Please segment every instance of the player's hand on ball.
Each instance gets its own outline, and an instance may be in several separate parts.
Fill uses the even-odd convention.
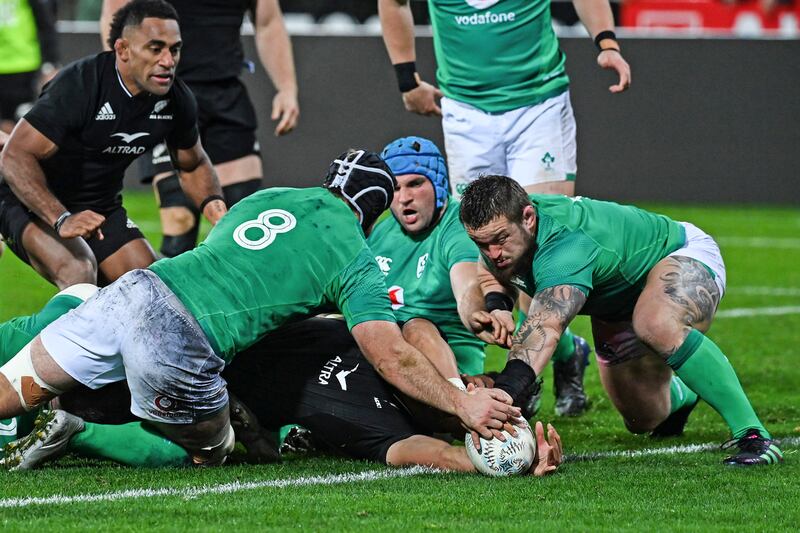
[[[481,439],[477,443],[467,435],[465,443],[468,457],[478,472],[492,476],[505,476],[525,474],[530,471],[536,460],[536,445],[529,425],[523,420],[515,422],[516,426],[505,424],[503,438]]]
[[[422,115],[429,116],[441,116],[442,113],[437,101],[442,95],[441,91],[437,88],[430,84],[421,80],[418,74],[415,74],[417,80],[418,86],[412,90],[401,93],[406,110]]]
[[[531,474],[538,477],[545,476],[554,473],[563,462],[563,451],[560,436],[553,426],[549,424],[547,425],[548,431],[547,439],[545,437],[543,424],[537,420],[535,427],[535,432],[537,453],[537,457],[530,471]]]
[[[500,433],[506,421],[517,419],[520,415],[520,409],[512,405],[513,401],[507,393],[499,389],[477,388],[471,384],[467,387],[467,393],[461,397],[461,404],[457,414],[466,428],[489,440]]]
[[[90,210],[85,210],[71,215],[65,219],[59,230],[58,235],[63,238],[67,238],[82,237],[86,239],[96,236],[97,240],[102,240],[104,237],[100,226],[105,222],[105,217]]]

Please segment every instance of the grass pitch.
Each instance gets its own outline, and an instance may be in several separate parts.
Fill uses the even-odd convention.
[[[291,456],[280,466],[230,466],[214,469],[133,470],[102,462],[65,458],[37,472],[0,474],[0,528],[5,531],[58,529],[64,531],[106,530],[233,531],[298,529],[319,530],[457,530],[472,529],[528,531],[538,528],[575,531],[662,530],[678,531],[751,530],[798,531],[800,516],[800,368],[800,209],[737,208],[649,205],[651,209],[697,224],[720,241],[728,269],[728,290],[710,335],[728,355],[760,416],[774,435],[784,439],[785,464],[747,470],[722,467],[723,452],[711,448],[729,438],[721,418],[702,402],[691,416],[684,437],[659,441],[628,434],[600,387],[594,362],[587,371],[586,386],[593,403],[589,414],[576,420],[553,417],[551,375],[545,374],[547,390],[540,417],[558,427],[570,459],[557,475],[543,479],[493,479],[472,475],[393,470],[379,465],[336,458]],[[0,261],[0,320],[35,311],[56,291],[7,251]],[[126,207],[155,245],[159,243],[156,211],[149,194],[128,193]],[[589,336],[587,320],[579,318],[572,328],[579,334]],[[502,365],[502,354],[490,353],[490,369]]]

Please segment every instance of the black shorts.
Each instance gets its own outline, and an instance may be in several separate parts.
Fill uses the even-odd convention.
[[[19,106],[26,103],[32,103],[36,98],[36,83],[38,76],[38,71],[24,73],[6,74],[0,75],[0,119],[13,121],[17,120],[16,112]]]
[[[20,202],[5,183],[0,183],[0,233],[11,250],[23,261],[30,264],[30,260],[27,253],[22,245],[22,235],[27,225],[33,222],[37,217]],[[92,238],[86,240],[96,259],[98,265],[128,242],[145,237],[138,228],[127,216],[127,211],[121,206],[106,214],[106,219],[101,228],[104,236],[103,240]]]
[[[385,463],[387,451],[392,444],[421,432],[413,426],[410,418],[395,397],[393,389],[383,381],[358,349],[344,321],[332,319],[312,318],[283,328],[267,336],[254,346],[238,355],[224,373],[229,389],[256,413],[262,425],[273,429],[289,424],[299,424],[311,431],[316,441],[320,442],[332,451],[352,457]]]
[[[250,155],[260,155],[256,137],[256,114],[245,87],[238,78],[205,83],[195,82],[188,83],[198,102],[198,120],[201,142],[211,161],[214,165],[238,159]],[[150,182],[155,175],[171,171],[172,167],[165,144],[161,143],[137,159],[131,167],[134,176],[143,182]]]

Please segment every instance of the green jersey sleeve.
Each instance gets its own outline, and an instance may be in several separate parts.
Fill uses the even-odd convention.
[[[453,265],[462,262],[477,262],[479,254],[477,247],[469,237],[457,216],[457,210],[455,210],[456,216],[449,221],[448,226],[442,236],[442,248],[446,263],[451,269]]]
[[[392,311],[383,275],[373,257],[372,251],[366,245],[355,258],[341,273],[329,288],[329,299],[335,303],[344,316],[350,330],[359,323],[374,320],[396,322],[395,316]]]

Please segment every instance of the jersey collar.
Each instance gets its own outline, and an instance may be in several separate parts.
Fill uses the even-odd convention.
[[[115,60],[115,70],[117,77],[119,83],[122,89],[129,98],[133,98],[133,96],[127,88],[124,82],[121,77],[121,75],[118,69]]]

